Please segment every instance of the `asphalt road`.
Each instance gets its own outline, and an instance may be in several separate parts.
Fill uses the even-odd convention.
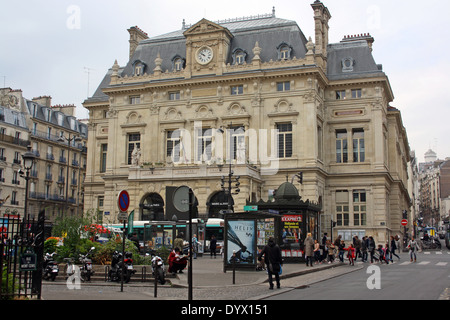
[[[450,251],[444,247],[442,251],[425,251],[417,254],[417,262],[411,263],[407,253],[402,253],[399,261],[394,256],[394,263],[388,265],[384,264],[356,263],[362,268],[356,271],[299,289],[295,289],[269,298],[273,300],[369,300],[450,300]]]

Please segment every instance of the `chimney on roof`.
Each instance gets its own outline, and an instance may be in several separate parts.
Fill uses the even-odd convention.
[[[51,103],[52,97],[50,96],[40,96],[32,99],[32,101],[37,103],[41,105],[49,108],[51,107]]]
[[[331,15],[327,7],[326,8],[321,1],[317,0],[311,5],[314,11],[315,31],[315,48],[316,60],[317,64],[325,70],[327,69],[327,48],[329,41],[329,20],[331,19]]]
[[[130,47],[130,54],[129,56],[130,60],[135,51],[140,41],[147,39],[148,39],[148,34],[146,33],[138,27],[134,26],[127,30],[129,31],[130,37],[130,41],[129,39]]]
[[[67,105],[56,105],[52,106],[52,109],[58,111],[62,112],[63,113],[68,116],[75,116],[75,113],[76,107],[74,104],[71,104]]]
[[[344,37],[341,41],[341,43],[346,43],[351,42],[364,40],[367,41],[370,51],[372,51],[373,44],[375,40],[374,39],[369,33],[365,33],[363,34],[354,35],[350,35],[344,36]]]

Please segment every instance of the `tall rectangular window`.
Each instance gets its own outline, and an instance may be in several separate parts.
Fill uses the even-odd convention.
[[[167,157],[171,157],[173,162],[179,162],[180,160],[181,146],[181,142],[180,131],[178,130],[174,130],[172,131],[167,131],[166,140],[166,155]]]
[[[347,131],[345,130],[337,130],[336,133],[336,162],[339,163],[347,163],[348,161],[348,148],[347,135]]]
[[[101,144],[101,150],[100,167],[100,172],[102,172],[102,173],[106,171],[106,167],[107,153],[107,144]]]
[[[231,130],[231,144],[229,145],[230,149],[230,151],[231,159],[235,160],[239,160],[240,164],[245,162],[245,128],[241,126],[235,126],[237,127],[232,127],[228,130]]]
[[[292,123],[279,123],[281,124],[277,124],[278,136],[278,157],[281,158],[287,158],[292,157],[292,144],[293,146],[292,139],[293,135],[292,134]]]
[[[349,226],[349,202],[348,191],[344,190],[345,191],[337,191],[336,194],[336,221],[338,226]]]
[[[354,222],[354,226],[365,226],[367,222],[366,218],[367,214],[366,198],[366,194],[365,190],[354,190],[353,193],[353,210]]]
[[[197,132],[197,149],[196,160],[199,161],[206,160],[210,160],[212,156],[212,129],[203,129],[199,128]]]
[[[364,130],[362,129],[353,129],[353,162],[364,162],[365,160],[365,149]]]
[[[133,134],[128,134],[127,145],[127,164],[132,164],[132,158],[133,150],[136,148],[140,148],[140,134],[138,133],[131,133]]]

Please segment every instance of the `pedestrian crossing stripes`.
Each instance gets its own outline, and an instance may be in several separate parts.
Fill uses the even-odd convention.
[[[423,266],[428,265],[432,262],[428,261],[425,261],[415,262],[406,261],[402,262],[397,262],[391,263],[388,265],[393,265],[397,264],[401,266],[406,266],[411,264],[415,264]],[[448,262],[439,262],[434,265],[438,266],[447,266],[448,264]],[[357,262],[357,264],[364,264],[361,262]]]

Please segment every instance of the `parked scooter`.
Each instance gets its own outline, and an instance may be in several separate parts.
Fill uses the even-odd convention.
[[[114,251],[112,258],[111,265],[111,269],[109,273],[108,277],[110,281],[117,281],[117,282],[121,281],[122,273],[123,271],[123,276],[125,283],[129,282],[132,275],[137,271],[133,269],[132,261],[133,263],[132,255],[129,251],[125,253],[124,263],[122,266],[122,252]]]
[[[57,275],[58,275],[59,271],[59,267],[57,263],[54,259],[53,257],[56,253],[55,252],[51,254],[47,253],[44,257],[43,266],[43,278],[44,280],[48,280],[55,281]]]
[[[152,273],[155,278],[160,284],[164,285],[166,281],[165,280],[165,272],[166,274],[164,263],[162,258],[157,255],[155,251],[152,250],[151,253],[152,257],[153,257],[151,261]]]
[[[91,247],[90,251],[84,255],[80,254],[79,259],[81,263],[80,272],[82,282],[86,281],[90,281],[91,277],[94,273],[93,268],[92,261],[89,257],[95,249],[95,247]]]

